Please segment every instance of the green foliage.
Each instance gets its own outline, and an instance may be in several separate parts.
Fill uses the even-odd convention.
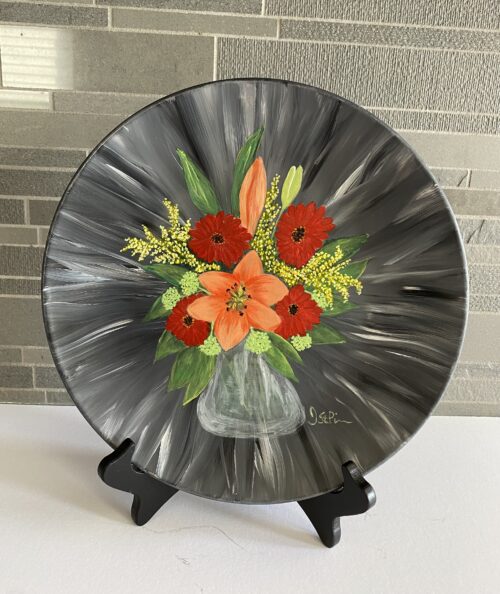
[[[269,364],[272,367],[282,375],[289,379],[297,382],[298,380],[294,373],[292,368],[285,355],[277,348],[273,345],[271,348],[262,355]]]
[[[349,302],[344,302],[337,298],[334,302],[333,306],[329,308],[324,310],[321,315],[323,316],[332,317],[345,313],[358,307],[356,304]]]
[[[318,324],[309,333],[312,339],[313,345],[330,344],[338,344],[346,342],[345,338],[336,330],[325,324]]]
[[[217,357],[209,356],[202,354],[204,358],[203,362],[194,369],[193,368],[190,380],[185,392],[183,400],[183,405],[187,404],[199,396],[210,381],[214,373]]]
[[[281,196],[282,210],[284,210],[294,201],[300,190],[302,182],[303,168],[299,165],[298,167],[292,166],[289,170],[282,187]]]
[[[181,279],[186,272],[186,269],[183,267],[170,264],[152,264],[148,265],[143,265],[143,269],[150,273],[174,286],[180,286]]]
[[[367,233],[362,235],[352,236],[343,238],[339,238],[329,242],[324,245],[321,251],[334,255],[337,246],[341,248],[344,260],[350,258],[365,244],[368,239]]]
[[[368,263],[368,260],[364,260],[362,261],[352,262],[347,265],[343,270],[343,274],[348,275],[355,279],[359,279],[364,272]]]
[[[155,356],[155,362],[166,357],[171,354],[176,353],[185,349],[185,345],[180,341],[171,333],[165,330],[160,337],[158,342],[156,351]]]
[[[232,212],[235,216],[239,216],[239,194],[243,180],[250,166],[255,159],[255,156],[259,146],[264,129],[263,127],[260,127],[251,135],[247,139],[237,155],[233,175],[233,182],[231,192],[231,204]]]
[[[154,302],[152,306],[142,321],[146,322],[163,317],[167,315],[168,311],[165,307],[162,302],[162,296],[160,295]]]
[[[302,359],[296,349],[289,342],[279,335],[272,332],[268,332],[268,335],[274,347],[281,351],[287,358],[299,364],[303,363]]]
[[[192,201],[197,208],[205,214],[215,214],[221,210],[213,187],[208,179],[201,170],[190,158],[183,150],[177,148],[177,153],[181,163],[187,188]]]

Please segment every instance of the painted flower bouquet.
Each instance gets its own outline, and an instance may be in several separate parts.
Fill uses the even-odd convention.
[[[343,343],[345,339],[330,323],[330,319],[355,307],[348,299],[351,288],[359,294],[362,290],[361,278],[367,261],[352,262],[351,258],[367,240],[367,235],[338,238],[329,236],[336,226],[323,207],[312,202],[294,204],[302,188],[303,169],[300,165],[291,167],[281,185],[279,174],[268,183],[264,160],[256,155],[264,130],[260,127],[246,141],[235,159],[231,197],[231,212],[222,211],[216,193],[208,178],[183,150],[177,150],[190,198],[202,215],[195,225],[181,219],[178,207],[168,199],[164,199],[169,225],[160,227],[158,236],[144,225],[144,238],[126,238],[123,251],[130,251],[140,262],[150,259],[143,268],[164,281],[167,286],[151,307],[144,321],[166,318],[164,330],[158,341],[155,361],[175,356],[167,383],[168,391],[183,389],[185,406],[204,393],[204,404],[200,400],[198,415],[204,427],[215,434],[247,437],[291,432],[304,422],[303,408],[291,382],[298,382],[293,367],[302,364],[301,351],[323,345]]]

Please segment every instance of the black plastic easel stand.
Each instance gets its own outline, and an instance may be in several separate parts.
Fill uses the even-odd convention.
[[[330,548],[339,543],[341,535],[340,517],[364,513],[374,505],[376,500],[375,492],[369,483],[365,480],[357,466],[352,462],[347,462],[342,466],[344,483],[338,490],[305,500],[297,501],[315,528],[323,544]],[[159,481],[135,467],[132,462],[135,445],[132,440],[126,439],[116,450],[101,461],[98,468],[98,474],[105,484],[116,489],[132,493],[134,497],[131,509],[132,520],[141,527],[176,493],[177,489]]]

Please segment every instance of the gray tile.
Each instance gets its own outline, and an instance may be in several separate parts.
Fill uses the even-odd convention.
[[[41,273],[42,260],[43,254],[43,248],[39,247],[11,246],[0,246],[0,275],[9,276],[32,276],[39,277]]]
[[[496,92],[498,79],[500,75],[500,54],[456,51],[441,51],[375,46],[350,45],[221,38],[218,44],[218,78],[229,78],[248,76],[276,77],[297,80],[331,90],[360,104],[375,107],[384,107],[497,114],[500,109],[500,94]],[[437,166],[446,164],[432,163]]]
[[[491,312],[500,313],[500,295],[485,295],[471,294],[469,297],[469,311],[486,312]]]
[[[500,33],[492,32],[424,27],[414,27],[372,24],[328,22],[322,21],[305,21],[282,19],[280,26],[280,38],[331,42],[340,43],[344,42],[374,45],[385,45],[428,48],[439,48],[481,51],[500,51]]]
[[[261,14],[262,0],[97,0],[97,5],[124,6],[143,7],[169,9],[176,9],[188,11],[207,11],[237,13],[250,13]]]
[[[454,374],[454,379],[470,379],[474,380],[485,379],[493,379],[500,380],[500,363],[459,363],[456,368]]]
[[[74,90],[93,91],[113,91],[126,93],[167,94],[180,89],[212,79],[214,43],[212,38],[191,36],[116,32],[86,31],[73,31],[73,37],[75,49],[74,70]],[[145,64],[145,56],[147,56],[147,68]]]
[[[51,109],[51,100],[50,93],[46,91],[41,91],[9,89],[0,89],[0,108],[32,109],[38,109],[47,110]]]
[[[5,388],[29,388],[33,387],[33,380],[32,367],[16,365],[14,366],[4,365],[0,365],[0,387]]]
[[[6,199],[0,197],[0,224],[21,224],[25,223],[25,214],[24,201],[19,199]]]
[[[36,365],[53,365],[53,360],[49,348],[43,347],[36,348],[34,347],[23,347],[22,352],[22,358],[23,362]]]
[[[500,153],[500,136],[475,135],[463,134],[412,132],[405,131],[402,135],[427,164],[433,167],[448,167],[478,169],[495,169],[498,165],[498,157]]]
[[[489,264],[498,265],[500,262],[500,247],[488,246],[470,244],[466,246],[466,255],[468,264]]]
[[[292,16],[381,23],[403,23],[421,25],[430,25],[448,27],[483,28],[500,29],[500,19],[496,0],[476,0],[472,2],[464,2],[453,0],[447,0],[436,2],[429,2],[425,0],[372,0],[368,2],[361,0],[352,0],[348,2],[344,0],[266,0],[266,13],[285,16]]]
[[[46,243],[48,238],[49,228],[50,227],[38,227],[38,245],[45,246]]]
[[[467,187],[468,170],[464,169],[438,168],[433,168],[432,172],[440,186],[445,188],[452,187],[454,188],[459,187]]]
[[[450,381],[443,398],[444,401],[471,403],[497,403],[500,390],[500,382],[498,379],[472,380],[458,378]]]
[[[120,116],[55,113],[10,111],[0,111],[0,130],[2,130],[2,143],[12,145],[28,145],[43,147],[93,148],[104,136],[118,125],[124,119]]]
[[[25,404],[46,404],[45,391],[41,390],[32,390],[26,389],[22,390],[8,389],[0,389],[0,403]]]
[[[500,401],[489,403],[476,402],[472,403],[464,402],[452,402],[440,401],[433,413],[435,416],[475,416],[479,417],[484,416],[500,416]]]
[[[465,244],[475,244],[500,245],[500,220],[496,219],[468,218],[461,218],[459,217],[457,222],[462,235],[463,240]]]
[[[496,216],[500,216],[500,191],[479,190],[469,189],[457,189],[447,188],[445,193],[452,208],[455,214],[460,215]]]
[[[40,388],[58,388],[64,389],[64,386],[57,371],[54,367],[35,367],[34,370],[35,381],[34,379],[35,387]]]
[[[495,314],[479,313],[470,313],[469,317],[463,346],[460,358],[461,363],[485,362],[500,363],[500,316]]]
[[[470,292],[476,294],[496,295],[500,294],[500,260],[496,266],[486,265],[469,264],[468,268],[469,274],[469,284]]]
[[[4,347],[0,347],[0,362],[5,363],[21,362],[21,348]]]
[[[119,115],[127,116],[134,113],[143,107],[151,103],[160,97],[160,95],[143,95],[121,94],[111,93],[56,91],[54,94],[54,107],[55,111],[76,113],[85,113]]]
[[[24,226],[0,226],[0,244],[36,245],[38,242],[38,236],[37,229]]]
[[[40,4],[31,4],[20,2],[2,2],[0,5],[0,22],[25,23],[52,25],[77,26],[107,27],[108,21],[108,17],[106,9],[91,7],[57,6],[53,6]]]
[[[70,150],[39,148],[0,147],[0,164],[18,166],[76,168],[85,159],[86,153],[82,150]]]
[[[472,134],[496,134],[500,128],[500,116],[491,114],[457,113],[436,111],[389,109],[384,109],[368,107],[369,111],[397,130],[408,130],[463,133]]]
[[[26,279],[12,278],[4,278],[0,277],[0,295],[39,295],[41,291],[40,286],[41,282],[39,278]]]
[[[475,170],[471,172],[471,180],[470,184],[472,188],[495,189],[500,189],[500,171],[477,171]],[[499,163],[500,161],[500,154],[499,156]]]
[[[155,11],[141,11],[133,9],[113,9],[112,18],[112,28],[124,28],[160,30],[179,32],[189,32],[228,35],[263,37],[277,37],[277,19],[263,17],[208,15],[204,14],[167,12],[163,13]]]
[[[0,344],[8,345],[31,346],[46,346],[45,332],[43,327],[41,305],[39,299],[32,298],[12,297],[6,297],[0,296],[0,311],[2,311],[2,324],[0,324]]]
[[[46,396],[47,404],[56,405],[73,405],[73,402],[69,396],[66,391],[46,390]]]
[[[74,173],[70,171],[56,171],[25,169],[4,169],[0,168],[0,187],[4,193],[9,195],[32,196],[61,196]]]
[[[29,210],[30,224],[37,225],[50,225],[59,202],[58,200],[29,200]]]

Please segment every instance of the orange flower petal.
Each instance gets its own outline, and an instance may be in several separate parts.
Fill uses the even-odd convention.
[[[288,289],[284,283],[275,276],[267,274],[263,274],[250,279],[246,283],[246,287],[248,294],[250,294],[252,298],[268,306],[273,305],[285,297],[288,293]]]
[[[251,327],[267,331],[271,331],[277,328],[281,324],[281,319],[276,312],[269,307],[255,300],[252,299],[247,302],[247,309],[246,311],[249,323]]]
[[[226,291],[236,280],[231,273],[212,271],[210,272],[205,272],[198,277],[200,284],[211,293],[215,295],[224,295]]]
[[[241,342],[249,332],[249,323],[246,315],[240,316],[237,311],[223,311],[216,320],[214,326],[214,333],[222,348],[226,351],[232,348]]]
[[[242,224],[252,236],[254,234],[265,203],[267,183],[265,166],[261,157],[257,157],[248,170],[243,180],[241,187],[239,196],[240,200],[240,219]]]
[[[211,322],[215,321],[219,314],[223,311],[225,311],[226,305],[224,300],[221,297],[209,295],[211,296],[204,296],[197,299],[186,308],[189,315],[196,319]]]
[[[245,255],[233,271],[233,274],[237,280],[245,283],[250,279],[257,276],[262,275],[263,271],[262,263],[256,251],[252,250]],[[200,278],[206,274],[214,274],[212,273],[204,273]]]

